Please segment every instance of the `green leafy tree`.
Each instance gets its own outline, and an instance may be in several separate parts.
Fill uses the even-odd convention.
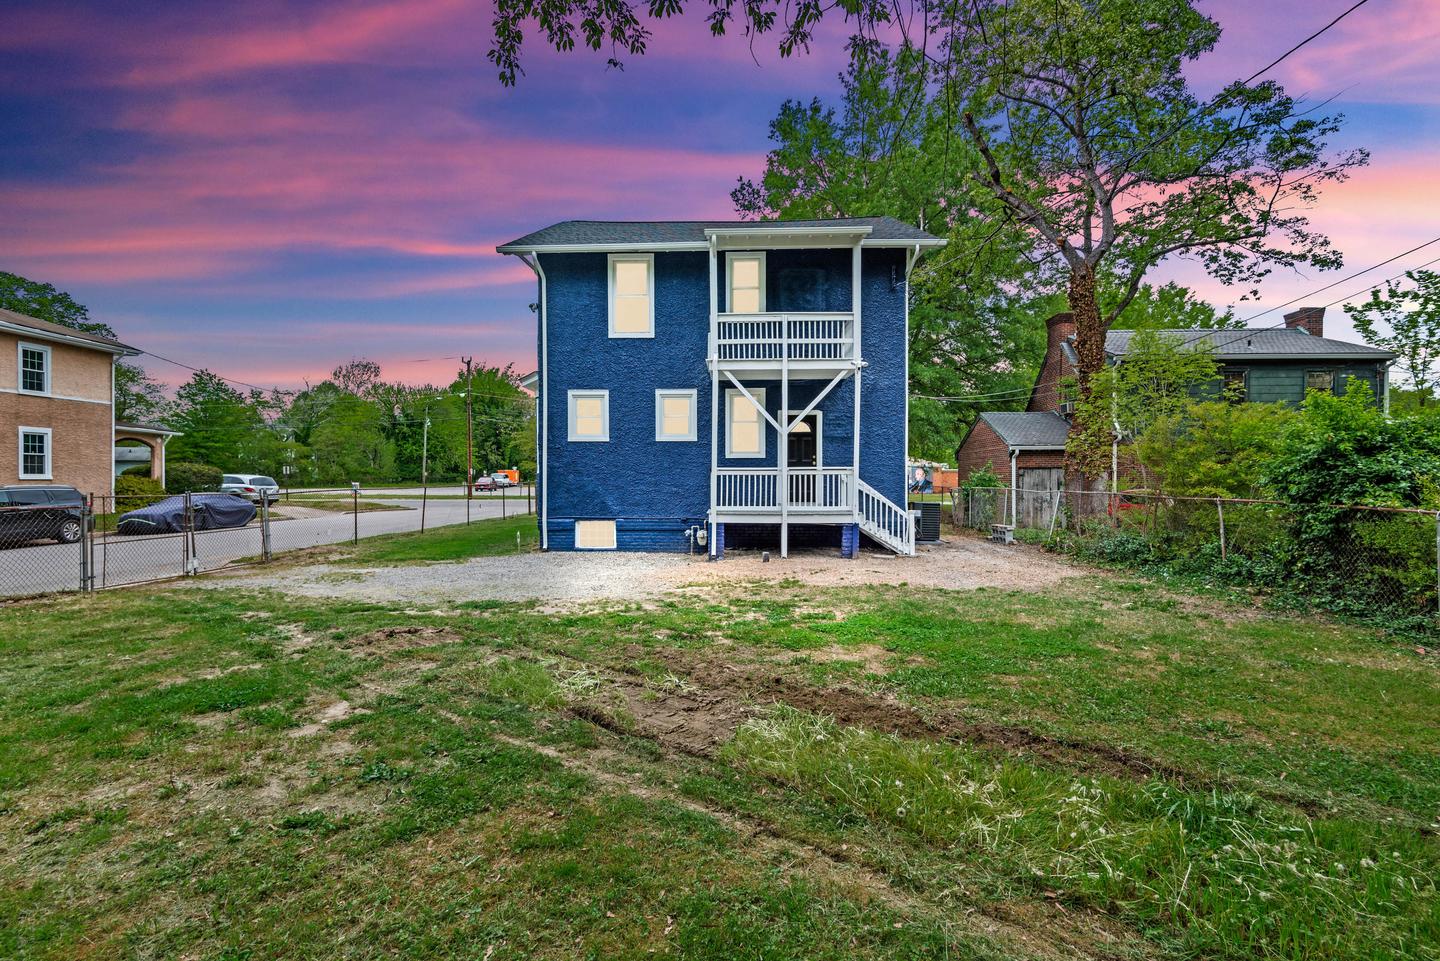
[[[1420,405],[1424,406],[1432,397],[1436,383],[1436,365],[1440,358],[1440,273],[1428,270],[1406,271],[1405,282],[1387,281],[1383,295],[1379,288],[1372,290],[1368,300],[1344,308],[1367,343],[1399,354],[1399,362]]]
[[[839,111],[818,101],[786,101],[770,125],[771,150],[760,181],[741,180],[731,196],[739,213],[748,217],[812,218],[890,215],[947,236],[951,250],[920,261],[910,282],[910,455],[932,460],[947,461],[979,411],[1021,405],[1045,352],[1045,318],[1063,303],[1044,294],[1020,232],[997,217],[954,217],[949,213],[989,202],[962,174],[968,162],[955,159],[968,148],[948,130],[943,104],[925,97],[926,62],[918,50],[868,47],[853,57],[842,79],[844,93]]]
[[[1191,290],[1175,282],[1170,282],[1157,286],[1142,284],[1129,304],[1116,316],[1115,327],[1134,330],[1192,329],[1238,329],[1245,325],[1235,316],[1232,308],[1221,313],[1212,305],[1196,297]]]
[[[0,271],[0,307],[83,332],[117,340],[116,332],[107,324],[92,320],[86,307],[50,284],[30,280],[13,273]],[[125,422],[142,422],[158,416],[164,404],[163,388],[139,365],[121,360],[116,362],[114,388],[115,420]]]
[[[1291,422],[1299,415],[1286,404],[1234,403],[1222,400],[1200,400],[1154,418],[1136,440],[1133,451],[1147,474],[1146,485],[1175,495],[1238,498],[1264,498],[1272,495],[1265,480]]]
[[[916,111],[927,101],[943,108],[948,134],[968,146],[944,154],[990,202],[945,210],[951,224],[997,208],[1028,239],[1034,259],[1058,261],[1077,328],[1078,384],[1082,398],[1105,366],[1104,335],[1158,263],[1179,255],[1197,261],[1224,283],[1255,284],[1276,266],[1334,268],[1342,258],[1304,216],[1322,189],[1369,160],[1365,151],[1333,152],[1328,143],[1342,121],[1299,104],[1275,82],[1236,81],[1208,98],[1192,91],[1185,69],[1214,49],[1221,29],[1189,0],[984,0],[934,7],[928,3],[892,4],[866,0],[833,8],[768,0],[737,5],[710,0],[707,19],[716,35],[735,28],[752,37],[775,33],[782,56],[807,49],[826,13],[839,9],[851,25],[851,50],[870,56],[882,28],[899,34],[917,79],[908,101]],[[504,83],[515,83],[526,26],[533,18],[556,50],[573,50],[578,35],[596,50],[608,42],[613,59],[645,52],[651,33],[631,0],[598,5],[576,0],[508,0],[496,9],[491,57]],[[1072,433],[1071,465],[1091,477],[1103,470],[1103,452],[1087,445],[1103,430]],[[686,9],[682,0],[646,7],[649,17],[677,16]],[[1107,276],[1118,280],[1116,297],[1101,299]]]
[[[253,399],[239,392],[218,376],[208,371],[199,371],[178,388],[167,414],[167,421],[182,435],[172,439],[166,448],[170,459],[213,465],[225,471],[255,471],[270,434],[262,412]]]
[[[348,393],[341,393],[328,409],[325,418],[314,430],[309,445],[319,479],[323,482],[388,481],[393,479],[394,445],[384,434],[381,409],[372,402]]]
[[[1088,423],[1103,423],[1107,426],[1103,445],[1108,449],[1111,436],[1117,431],[1121,439],[1130,440],[1144,433],[1157,418],[1183,415],[1197,396],[1208,389],[1214,389],[1219,379],[1219,367],[1209,346],[1204,342],[1188,345],[1178,337],[1147,329],[1132,336],[1122,359],[1106,368],[1096,377],[1091,395],[1079,403],[1091,415],[1083,419]]]

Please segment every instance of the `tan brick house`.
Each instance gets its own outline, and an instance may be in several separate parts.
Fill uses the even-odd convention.
[[[140,352],[117,341],[58,325],[0,308],[0,484],[50,483],[70,485],[87,494],[109,495],[113,492],[114,453],[113,376],[116,359]]]

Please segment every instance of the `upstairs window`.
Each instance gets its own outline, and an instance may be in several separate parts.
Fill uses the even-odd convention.
[[[1314,391],[1333,392],[1334,388],[1334,373],[1329,370],[1307,370],[1306,375],[1306,392]]]
[[[616,254],[609,257],[609,336],[613,338],[645,338],[654,336],[654,273],[653,254]]]
[[[19,427],[19,478],[24,479],[51,479],[51,430],[46,428]]]
[[[729,313],[761,313],[765,311],[765,253],[732,253],[727,255],[727,305]]]
[[[656,390],[656,441],[694,442],[697,438],[696,419],[697,392],[693,389],[669,390]]]
[[[21,343],[19,347],[18,367],[19,373],[19,390],[24,393],[43,394],[50,394],[50,348],[41,346]]]
[[[568,394],[569,409],[568,413],[569,441],[604,442],[609,440],[608,429],[608,390],[571,390]]]
[[[725,454],[727,458],[764,458],[766,450],[765,421],[760,412],[742,392],[733,389],[727,395],[727,408]],[[761,405],[765,404],[765,389],[752,389],[751,393]]]

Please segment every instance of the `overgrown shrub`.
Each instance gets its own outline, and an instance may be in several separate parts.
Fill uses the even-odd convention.
[[[150,464],[138,464],[124,469],[119,476],[127,476],[150,477],[151,469]]]
[[[978,489],[990,489],[1008,486],[995,471],[992,463],[987,462],[984,466],[974,470],[961,485],[961,489],[967,491]]]
[[[153,504],[165,499],[167,493],[158,481],[148,477],[122,474],[115,482],[116,508],[118,512],[133,510]]]
[[[166,486],[170,492],[179,493],[217,490],[222,482],[223,473],[220,469],[204,464],[183,461],[168,464],[166,468]]]

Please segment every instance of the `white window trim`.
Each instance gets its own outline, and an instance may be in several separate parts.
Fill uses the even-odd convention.
[[[572,442],[606,442],[610,441],[609,420],[609,390],[580,389],[567,391],[568,433],[568,440]],[[601,400],[602,406],[603,434],[598,437],[578,436],[576,430],[576,400],[582,398],[591,398],[596,396]]]
[[[607,259],[607,293],[608,335],[612,338],[653,338],[655,329],[655,280],[654,255],[649,253],[641,254],[610,254]],[[615,325],[616,316],[615,307],[616,296],[615,273],[615,265],[620,262],[644,262],[647,266],[649,322],[649,329],[645,332],[617,332]]]
[[[575,521],[574,546],[576,550],[616,550],[618,543],[618,525],[616,521],[609,519],[595,519],[579,519]],[[611,537],[610,542],[606,545],[581,546],[580,541],[580,525],[585,523],[610,524],[609,530]]]
[[[20,426],[17,433],[18,455],[17,471],[19,479],[26,480],[53,480],[53,443],[52,430],[48,428]],[[43,473],[26,473],[25,468],[24,438],[28,434],[44,435],[45,439],[45,468]]]
[[[50,396],[52,392],[53,380],[52,353],[50,346],[22,341],[17,344],[16,391],[20,394],[39,396]],[[25,350],[38,351],[44,355],[44,366],[45,386],[43,390],[38,391],[26,389],[24,385],[24,371],[23,358]]]
[[[759,306],[758,313],[765,313],[767,308],[766,255],[764,251],[757,252],[726,252],[726,302],[727,313],[735,313],[734,306],[733,265],[736,259],[754,259],[759,261]]]
[[[698,402],[696,389],[657,389],[655,409],[656,426],[655,438],[656,442],[695,442],[697,438]],[[686,435],[668,435],[664,433],[663,400],[668,397],[685,397],[689,403],[688,429]]]
[[[815,469],[823,469],[825,463],[823,455],[824,419],[824,412],[817,409],[809,412],[806,417],[814,416],[816,420],[816,465]],[[787,424],[804,411],[796,409],[789,412],[785,423]],[[788,463],[788,437],[787,435],[785,455]],[[789,468],[793,470],[809,470],[813,468]]]
[[[767,438],[768,422],[762,413],[757,411],[757,418],[759,422],[759,453],[735,453],[732,448],[733,428],[733,398],[746,399],[741,391],[731,388],[726,391],[725,404],[725,458],[730,459],[762,459],[767,456],[768,444]],[[751,388],[750,392],[763,409],[766,403],[766,390],[762,388]]]

